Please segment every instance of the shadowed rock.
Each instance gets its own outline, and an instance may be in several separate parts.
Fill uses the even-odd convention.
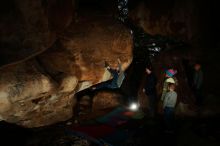
[[[119,94],[114,92],[106,91],[102,91],[100,92],[96,95],[95,96],[93,99],[93,109],[92,109],[94,112],[100,110],[102,110],[110,108],[110,109],[113,108],[117,107],[120,103],[119,99],[123,96]]]
[[[72,0],[57,1],[35,0],[36,1],[24,0],[10,0],[2,3],[1,6],[2,13],[0,15],[0,29],[1,27],[0,35],[0,67],[6,66],[6,65],[18,63],[33,57],[49,48],[55,42],[56,38],[56,32],[61,31],[70,23],[72,19],[73,9]],[[57,20],[60,19],[62,18],[62,20]]]
[[[160,34],[160,35],[176,37],[186,41],[195,41],[195,39],[198,39],[198,34],[199,29],[197,25],[198,23],[198,18],[199,14],[198,7],[198,3],[197,3],[193,1],[171,1],[173,0],[165,1],[161,0],[137,2],[133,0],[133,3],[132,8],[129,14],[131,19],[138,25],[143,28],[146,32],[152,35]]]
[[[43,53],[33,58],[23,62],[1,68],[0,81],[0,104],[5,106],[0,107],[0,119],[8,122],[13,123],[27,127],[37,127],[51,124],[69,119],[73,114],[73,108],[75,105],[74,93],[111,78],[104,67],[104,61],[108,61],[113,68],[117,67],[117,59],[120,57],[124,71],[128,67],[132,60],[132,49],[133,43],[130,31],[117,21],[108,16],[83,16],[67,28],[65,32],[60,33],[58,40],[53,45],[53,46]]]

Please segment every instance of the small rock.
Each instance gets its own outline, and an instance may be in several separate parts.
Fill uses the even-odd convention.
[[[67,122],[66,125],[70,126],[71,124],[72,126],[72,122]]]

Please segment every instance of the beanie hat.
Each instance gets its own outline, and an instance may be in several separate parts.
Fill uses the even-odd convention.
[[[176,74],[176,71],[172,69],[169,69],[165,71],[167,76],[171,77]]]

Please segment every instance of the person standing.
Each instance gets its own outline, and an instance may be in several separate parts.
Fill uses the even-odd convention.
[[[165,71],[165,80],[163,85],[163,89],[161,99],[163,101],[165,96],[168,91],[168,85],[169,83],[173,83],[173,84],[177,85],[177,80],[174,76],[177,72],[177,71],[173,69],[169,69]]]
[[[173,83],[169,83],[168,86],[168,91],[165,95],[163,102],[164,118],[165,122],[166,130],[171,131],[173,130],[175,124],[174,120],[175,122],[175,108],[177,101],[177,93],[175,91],[175,84]]]
[[[193,82],[192,86],[193,90],[196,100],[196,105],[201,106],[203,103],[202,89],[203,81],[203,73],[201,68],[201,64],[197,62],[194,66],[194,69]]]
[[[152,66],[148,66],[146,69],[146,75],[147,73],[146,80],[146,81],[143,91],[148,97],[149,101],[149,111],[151,116],[154,116],[155,114],[156,104],[157,96],[156,87],[157,83],[157,79],[153,71],[152,70]]]

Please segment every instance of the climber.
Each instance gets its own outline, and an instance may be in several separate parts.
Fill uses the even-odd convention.
[[[157,97],[156,89],[157,79],[152,69],[152,66],[150,65],[149,64],[146,68],[146,75],[147,73],[146,81],[143,91],[147,96],[149,100],[149,106],[150,116],[152,116],[152,118],[155,114],[156,103]]]
[[[164,83],[163,88],[161,99],[163,102],[166,92],[167,94],[168,88],[168,84],[171,83],[175,83],[173,84],[177,85],[177,80],[174,76],[177,72],[178,71],[173,69],[169,69],[165,71],[165,79]]]
[[[118,59],[118,65],[117,69],[112,69],[106,61],[105,60],[105,65],[106,69],[110,72],[113,78],[111,81],[104,82],[96,86],[92,87],[92,90],[101,89],[105,89],[103,88],[110,89],[115,89],[120,88],[122,84],[124,79],[125,79],[125,75],[123,69],[122,71],[122,67],[120,59]]]
[[[196,105],[201,106],[203,102],[202,90],[203,78],[203,73],[201,69],[201,63],[197,62],[196,64],[195,62],[194,69],[194,73],[192,87],[194,94],[196,98]]]
[[[168,93],[167,91],[164,97],[163,104],[164,115],[164,119],[167,133],[168,132],[172,132],[172,131],[174,127],[174,118],[175,108],[177,101],[177,93],[175,91],[175,84],[173,83],[169,83],[168,86]]]

